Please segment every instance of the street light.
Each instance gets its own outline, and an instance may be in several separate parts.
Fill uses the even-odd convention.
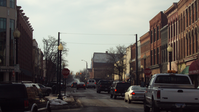
[[[171,66],[172,56],[172,51],[173,49],[170,45],[170,43],[167,49],[167,50],[169,53],[169,61],[170,65],[168,66],[170,66],[170,70],[171,70]]]
[[[87,73],[88,65],[87,61],[83,60],[80,60],[86,62],[86,79],[87,77]]]
[[[60,66],[59,70],[60,70],[58,74],[57,74],[59,77],[59,92],[58,99],[62,99],[61,90],[61,53],[63,49],[63,47],[61,43],[60,44],[58,47],[59,52],[60,50],[60,64],[59,62]]]
[[[146,52],[143,57],[144,61],[144,70],[146,67]],[[146,83],[146,74],[145,76],[145,85]]]
[[[13,35],[16,41],[15,40],[16,44],[16,66],[18,63],[18,40],[20,36],[20,31],[16,28],[14,32],[13,31]],[[16,72],[16,82],[18,82],[18,72]]]

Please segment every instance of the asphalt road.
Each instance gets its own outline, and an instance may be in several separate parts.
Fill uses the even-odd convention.
[[[68,94],[72,94],[72,95],[80,100],[83,106],[82,108],[70,109],[56,110],[56,112],[143,112],[143,102],[133,102],[130,104],[129,104],[126,102],[124,102],[123,97],[119,97],[116,99],[111,99],[109,94],[106,92],[96,93],[96,89],[91,88],[84,90],[85,89],[80,89],[76,91],[76,89],[71,88],[69,89],[68,90]],[[55,109],[54,111],[51,112],[55,112]]]

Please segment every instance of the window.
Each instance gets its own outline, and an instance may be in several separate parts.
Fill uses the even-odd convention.
[[[192,48],[191,43],[192,45],[191,40],[191,33],[189,31],[189,55],[191,55],[191,46]]]
[[[6,56],[4,52],[6,52],[6,25],[7,23],[6,18],[0,18],[0,58],[2,61],[0,64],[1,65],[5,65]]]
[[[198,11],[197,0],[196,0],[195,7],[196,16],[195,14],[195,20],[197,20],[198,16]]]
[[[156,63],[155,58],[156,60],[156,53],[154,48],[154,66]]]
[[[6,7],[7,6],[6,2],[8,1],[6,0],[0,0],[0,6],[5,6]]]
[[[173,52],[174,50],[173,55],[173,61],[175,61],[175,59],[176,55],[175,57],[176,51],[176,47],[175,49],[176,45],[174,41],[173,48]]]
[[[194,38],[194,34],[192,29],[192,48],[193,48],[192,52],[193,50],[192,54],[196,53],[195,52],[194,49],[195,51],[194,46],[194,40],[195,42]]]
[[[157,48],[157,64],[159,64],[159,48]]]
[[[152,42],[153,34],[152,30],[150,31],[151,33],[150,32],[151,37],[150,35],[151,41],[152,44],[153,40]]]
[[[161,75],[163,76],[157,76],[156,81],[155,79],[155,83],[162,83],[177,84],[190,84],[189,78],[186,76],[182,76],[168,75],[163,75],[165,76]]]
[[[198,38],[197,31],[197,27],[195,30],[196,42],[196,52],[198,52]]]
[[[194,5],[192,5],[192,23],[194,23]]]
[[[167,53],[168,55],[167,50],[166,48],[165,52],[166,50],[166,63],[168,59],[168,57]],[[167,44],[166,47],[167,48]]]
[[[157,41],[159,38],[159,25],[157,28]]]
[[[186,22],[188,28],[188,8],[186,11],[186,21],[187,23]]]
[[[10,7],[14,9],[15,9],[15,0],[10,0]]]
[[[153,29],[154,33],[153,37],[154,35],[154,42],[157,40],[155,39],[156,33],[156,29],[154,27],[154,31]]]
[[[152,58],[153,60],[153,53],[151,49],[151,56],[150,54],[151,58],[151,66],[153,62]]]
[[[170,40],[170,26],[169,24],[168,31],[169,33],[168,34]]]
[[[10,35],[10,61],[9,62],[12,67],[14,64],[14,49],[13,51],[14,47],[14,45],[13,41],[14,43],[13,39],[14,41],[14,36],[12,35]],[[10,30],[11,32],[9,33],[13,34],[15,27],[15,20],[11,19],[10,20]]]
[[[189,6],[189,25],[191,25],[191,14],[192,16],[191,12],[191,8]]]

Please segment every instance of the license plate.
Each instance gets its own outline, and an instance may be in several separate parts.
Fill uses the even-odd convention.
[[[177,104],[179,103],[175,104],[176,108],[183,108],[187,105],[183,104]]]

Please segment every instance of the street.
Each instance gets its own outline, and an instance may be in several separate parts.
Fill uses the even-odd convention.
[[[54,110],[51,111],[54,112],[80,112],[78,111],[87,112],[106,112],[110,111],[119,112],[143,112],[143,102],[133,102],[130,104],[124,101],[123,97],[119,97],[116,99],[111,99],[109,94],[106,92],[96,93],[96,89],[91,88],[85,89],[87,90],[81,89],[79,89],[77,90],[73,88],[67,88],[68,94],[70,94],[74,96],[76,98],[80,100],[83,106],[82,108],[72,109]]]

